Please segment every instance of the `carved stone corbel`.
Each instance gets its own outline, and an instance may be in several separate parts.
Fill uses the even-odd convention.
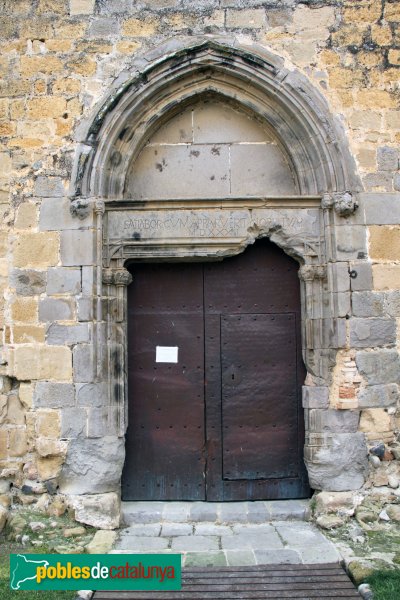
[[[327,269],[326,265],[302,265],[299,270],[298,274],[300,279],[304,281],[312,281],[316,279],[323,280],[327,278]]]
[[[322,198],[321,203],[321,208],[330,210],[329,209],[333,208],[338,215],[342,217],[348,216],[354,213],[358,207],[358,203],[355,197],[348,190],[343,192],[325,193]]]
[[[91,209],[91,203],[89,199],[83,198],[77,198],[71,201],[70,210],[72,216],[82,220],[88,217],[90,213]]]
[[[113,278],[114,284],[118,287],[128,286],[132,281],[132,276],[128,270],[124,268],[120,269],[114,270],[113,274]]]

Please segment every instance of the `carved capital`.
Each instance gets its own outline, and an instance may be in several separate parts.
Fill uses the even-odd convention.
[[[348,191],[343,191],[345,192],[325,193],[323,196],[321,202],[321,207],[324,209],[329,209],[333,207],[335,211],[339,216],[344,217],[348,216],[354,213],[358,207],[358,203],[355,197]]]
[[[306,281],[311,281],[317,279],[321,280],[326,279],[327,275],[327,270],[326,265],[304,265],[300,267],[298,274],[301,280]]]
[[[116,286],[128,286],[132,281],[132,276],[129,272],[128,270],[123,268],[124,269],[119,269],[113,272],[113,279]]]
[[[95,200],[94,203],[94,212],[97,214],[103,215],[105,211],[105,202],[102,200]]]
[[[112,269],[103,269],[102,276],[102,280],[104,284],[108,285],[112,285],[113,283],[113,273]]]
[[[122,287],[127,286],[132,282],[132,276],[126,268],[116,269],[107,268],[103,269],[102,276],[102,280],[104,284],[109,285],[114,285]]]

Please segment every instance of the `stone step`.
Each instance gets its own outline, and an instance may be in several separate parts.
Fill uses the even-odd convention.
[[[122,502],[122,511],[123,523],[127,526],[134,524],[159,523],[171,522],[176,523],[196,523],[203,522],[227,525],[241,523],[255,524],[276,521],[308,521],[310,512],[308,498],[298,500],[211,503],[207,502]]]

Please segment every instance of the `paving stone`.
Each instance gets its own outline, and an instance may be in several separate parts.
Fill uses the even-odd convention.
[[[173,502],[171,503],[165,503],[164,509],[162,515],[163,521],[180,522],[188,522],[189,518],[190,509],[193,503],[187,502]]]
[[[298,564],[302,563],[300,555],[297,550],[289,549],[276,550],[262,549],[255,549],[254,553],[256,561],[256,564],[260,565],[267,564]]]
[[[296,549],[299,547],[319,546],[323,547],[325,546],[330,547],[331,543],[315,528],[309,524],[291,523],[282,524],[280,523],[275,523],[275,529],[285,544]]]
[[[70,268],[57,267],[48,269],[47,284],[47,295],[60,294],[76,294],[80,292],[81,288],[81,270],[78,268]]]
[[[118,542],[118,549],[124,550],[129,550],[133,553],[140,552],[140,551],[144,552],[157,551],[167,549],[169,542],[167,538],[154,537],[148,536],[126,536]]]
[[[149,524],[141,525],[137,524],[133,525],[121,530],[120,535],[121,539],[127,537],[138,537],[142,536],[151,537],[158,537],[161,531],[161,524],[153,523],[147,523]]]
[[[239,566],[256,565],[255,553],[251,550],[226,550],[225,553],[228,566]]]
[[[247,548],[257,549],[264,548],[272,548],[276,549],[283,548],[283,543],[275,530],[272,527],[270,533],[244,533],[236,534],[233,536],[225,536],[221,537],[221,545],[223,550],[234,550],[240,548],[242,549]]]
[[[219,542],[217,537],[195,536],[184,536],[176,537],[172,538],[172,542],[171,549],[177,551],[214,551],[219,549]]]
[[[126,524],[129,525],[137,523],[141,524],[150,523],[157,523],[161,521],[164,507],[164,502],[125,502],[122,509],[123,519]]]
[[[193,525],[186,523],[165,523],[162,525],[161,536],[166,537],[185,536],[189,536],[193,534]]]
[[[269,534],[274,531],[273,525],[269,523],[259,524],[255,524],[236,524],[232,525],[232,529],[234,534]]]
[[[221,503],[219,513],[219,521],[222,523],[227,523],[248,522],[247,507],[247,502],[240,502],[238,503]]]
[[[184,556],[183,561],[183,566],[188,567],[200,567],[227,566],[227,560],[224,552],[221,551],[217,552],[189,552]]]
[[[352,347],[372,347],[392,345],[396,344],[396,322],[394,319],[380,318],[352,318],[350,321],[350,343]]]
[[[190,510],[190,521],[207,521],[214,522],[217,520],[217,516],[218,504],[194,503],[193,504]]]
[[[194,534],[197,535],[213,536],[232,535],[233,533],[232,528],[228,526],[224,525],[219,525],[212,523],[196,523],[194,530]]]
[[[263,523],[269,521],[269,512],[264,502],[260,502],[248,502],[248,523]]]
[[[309,500],[300,500],[272,501],[267,503],[271,516],[271,520],[298,520],[303,521],[309,519]]]

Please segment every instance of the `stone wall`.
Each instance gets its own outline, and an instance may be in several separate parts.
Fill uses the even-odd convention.
[[[99,283],[98,209],[74,216],[70,213],[71,197],[76,193],[71,175],[83,126],[92,121],[123,71],[135,74],[138,64],[147,65],[146,53],[169,39],[205,35],[251,50],[255,43],[283,58],[286,69],[300,72],[325,99],[331,113],[341,121],[364,188],[357,216],[343,222],[335,261],[327,276],[331,291],[341,295],[341,317],[345,325],[345,337],[332,364],[332,382],[329,399],[319,397],[317,403],[308,391],[305,402],[309,431],[318,435],[350,434],[347,452],[357,430],[372,446],[381,441],[393,446],[399,427],[398,386],[400,382],[397,333],[400,314],[400,184],[399,161],[400,121],[398,80],[400,61],[399,9],[396,0],[295,1],[219,0],[153,0],[138,2],[131,0],[3,0],[1,22],[0,97],[0,325],[1,329],[0,392],[0,501],[8,506],[11,493],[24,502],[24,490],[34,490],[39,479],[52,494],[59,488],[73,498],[85,493],[92,504],[96,502],[90,494],[105,493],[107,506],[115,506],[119,471],[108,472],[97,456],[106,455],[110,464],[120,463],[123,452],[120,424],[107,402],[107,386],[97,378],[104,365],[104,357],[94,349],[93,338],[106,340],[106,333],[94,322],[103,308],[94,300]],[[376,485],[386,485],[386,466],[376,462],[369,479]],[[362,235],[361,253],[353,254]],[[350,415],[344,426],[339,415]]]

